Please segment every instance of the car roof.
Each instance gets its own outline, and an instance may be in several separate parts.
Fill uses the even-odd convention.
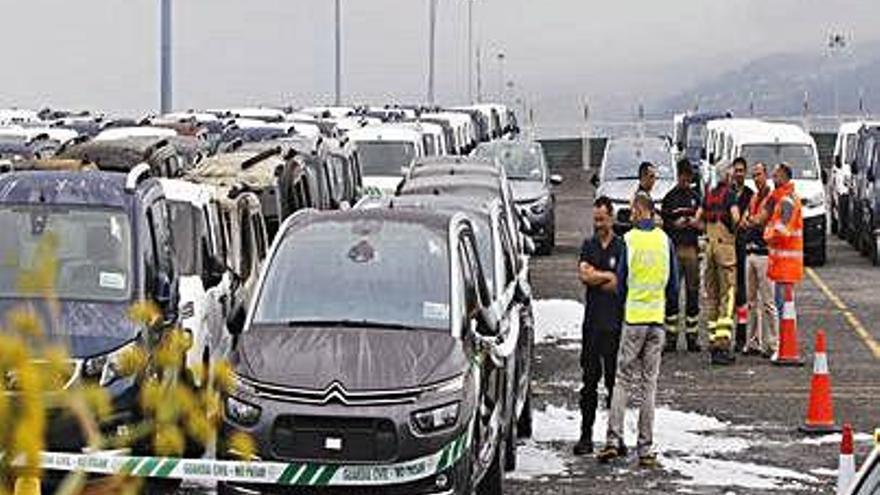
[[[423,177],[445,177],[462,176],[480,176],[499,177],[503,174],[496,168],[488,167],[483,165],[465,164],[450,164],[443,163],[424,166],[414,167],[410,170],[409,175],[410,180]]]
[[[166,137],[176,136],[178,134],[176,130],[164,127],[144,126],[136,127],[113,127],[102,130],[94,139],[96,141],[111,141],[129,138],[151,138],[160,139]]]
[[[120,207],[129,207],[132,195],[126,192],[125,187],[127,177],[125,173],[90,170],[88,171],[22,171],[0,174],[0,203],[34,203]]]
[[[480,198],[497,197],[501,194],[501,183],[498,178],[483,176],[432,176],[430,177],[417,177],[405,182],[401,187],[400,191],[401,195],[416,194],[438,194],[473,195]]]
[[[159,180],[166,197],[169,201],[180,201],[192,203],[202,206],[208,204],[213,196],[210,186],[179,179],[160,178]]]
[[[245,152],[222,153],[205,159],[198,165],[187,173],[185,179],[199,183],[203,183],[226,187],[242,184],[258,188],[273,187],[276,182],[275,169],[286,162],[280,153],[270,154],[271,149],[261,153]],[[257,161],[251,166],[245,169],[244,164],[250,160],[254,160],[265,154],[264,158]]]
[[[307,226],[322,223],[348,223],[354,221],[376,221],[402,223],[417,223],[427,228],[443,238],[448,238],[450,224],[457,213],[415,208],[398,209],[384,208],[358,208],[358,209],[323,211],[304,211],[303,214],[293,216],[283,234],[288,235]]]
[[[752,119],[724,119],[709,122],[708,128],[735,134],[735,140],[739,144],[761,143],[759,144],[776,143],[814,144],[811,136],[799,126],[792,124],[770,122]]]
[[[382,124],[354,129],[348,132],[347,136],[353,141],[396,141],[421,142],[421,133],[413,128],[394,124]]]
[[[423,208],[449,212],[460,211],[471,217],[475,217],[482,221],[489,222],[491,217],[491,210],[499,200],[492,198],[465,198],[453,196],[446,196],[413,194],[409,195],[381,198],[387,208]]]
[[[151,151],[160,149],[169,144],[168,140],[154,137],[139,137],[102,141],[88,141],[74,145],[60,152],[58,157],[87,161],[106,169],[130,168],[149,159],[148,155]],[[108,159],[113,163],[107,164]]]

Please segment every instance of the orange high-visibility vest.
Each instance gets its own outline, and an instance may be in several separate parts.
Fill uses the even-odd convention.
[[[768,267],[768,277],[775,282],[790,283],[799,283],[803,277],[803,228],[802,207],[800,199],[795,193],[793,183],[789,183],[776,188],[772,194],[774,205],[774,210],[764,230],[764,238],[769,248]],[[783,203],[789,203],[792,207],[792,213],[788,223],[784,222],[782,216]]]

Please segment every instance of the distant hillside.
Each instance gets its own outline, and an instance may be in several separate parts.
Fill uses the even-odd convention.
[[[749,113],[750,92],[754,94],[755,114],[761,116],[800,115],[803,110],[804,92],[808,91],[811,114],[830,115],[834,114],[834,94],[835,76],[838,80],[840,112],[846,114],[856,114],[859,110],[859,92],[863,90],[865,110],[880,113],[880,41],[858,45],[835,59],[820,54],[789,54],[771,55],[755,60],[740,68],[717,76],[668,98],[661,99],[655,108],[665,109],[669,114],[692,108],[697,100],[703,109],[729,109],[742,116]]]

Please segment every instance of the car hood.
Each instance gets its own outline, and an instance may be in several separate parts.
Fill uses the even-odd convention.
[[[432,384],[455,376],[466,370],[468,362],[460,341],[443,332],[410,330],[387,330],[367,328],[297,328],[258,326],[243,334],[232,356],[232,362],[238,373],[257,381],[283,386],[320,390],[337,381],[349,391],[402,389]]]
[[[375,189],[384,194],[393,195],[396,189],[403,179],[401,176],[365,176],[363,179],[363,184],[366,189]]]
[[[530,202],[543,197],[549,196],[550,192],[549,188],[541,181],[522,180],[511,180],[509,181],[512,191],[514,202]]]
[[[60,301],[59,323],[57,329],[48,324],[52,319],[46,303],[38,300],[10,299],[0,299],[0,315],[6,315],[9,311],[31,302],[43,323],[43,330],[48,341],[64,346],[72,358],[77,359],[99,356],[113,351],[137,338],[139,327],[128,318],[129,305],[125,303],[104,303],[76,301]]]
[[[629,203],[638,188],[638,180],[617,180],[615,181],[608,181],[601,184],[597,191],[597,196],[606,196],[615,201],[620,202],[624,201]],[[656,181],[652,194],[654,201],[659,202],[675,185],[674,181],[661,179]]]

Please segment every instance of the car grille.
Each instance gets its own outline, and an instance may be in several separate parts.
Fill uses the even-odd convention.
[[[339,382],[334,382],[323,390],[288,387],[260,382],[241,377],[241,381],[251,388],[257,396],[267,399],[286,402],[316,405],[323,405],[335,403],[351,406],[378,406],[414,403],[422,393],[431,388],[430,386],[405,389],[365,391],[348,391]]]
[[[351,462],[385,462],[394,460],[397,453],[397,435],[394,423],[387,419],[286,415],[277,417],[272,432],[272,448],[276,457],[288,459]]]

